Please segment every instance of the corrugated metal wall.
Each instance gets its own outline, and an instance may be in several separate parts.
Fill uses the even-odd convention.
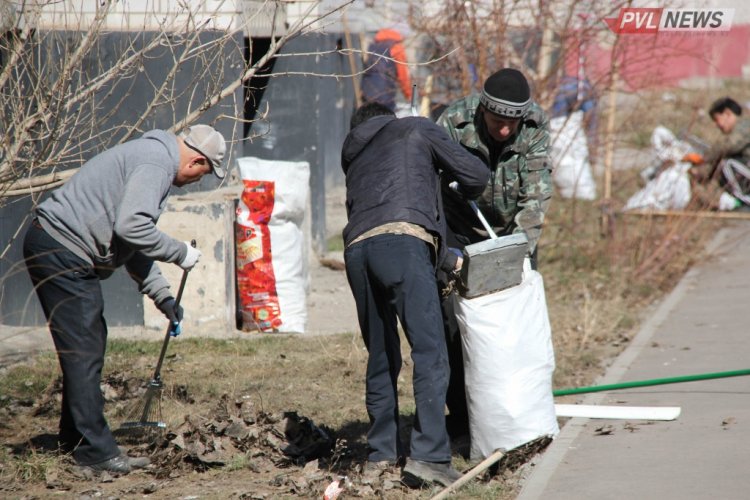
[[[272,77],[268,87],[258,104],[259,110],[269,109],[267,119],[253,123],[250,129],[250,137],[257,136],[244,142],[244,155],[266,159],[309,162],[311,170],[312,241],[314,250],[320,254],[326,251],[325,203],[326,187],[343,184],[343,174],[340,167],[340,156],[341,146],[348,130],[348,122],[355,104],[351,79],[334,77],[350,73],[348,56],[336,52],[317,56],[294,56],[278,58],[272,72],[280,76]],[[294,39],[282,49],[282,54],[305,53],[334,50],[343,43],[344,34],[330,33],[326,34],[311,34]]]

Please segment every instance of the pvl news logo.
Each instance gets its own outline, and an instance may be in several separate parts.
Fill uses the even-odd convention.
[[[623,34],[653,34],[667,32],[675,33],[698,32],[724,32],[730,30],[735,9],[679,9],[657,8],[622,8],[616,18],[605,18],[604,20],[612,32]]]

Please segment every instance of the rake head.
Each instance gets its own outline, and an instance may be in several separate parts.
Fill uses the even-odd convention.
[[[129,412],[117,431],[117,436],[132,437],[137,437],[157,433],[166,428],[166,423],[162,421],[161,398],[163,387],[162,381],[158,379],[154,379],[149,382],[146,392],[135,407]]]

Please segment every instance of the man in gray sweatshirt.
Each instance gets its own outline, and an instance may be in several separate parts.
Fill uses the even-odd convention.
[[[133,459],[122,454],[104,417],[100,381],[106,347],[107,328],[103,315],[104,307],[100,280],[108,277],[119,267],[124,265],[142,293],[148,295],[173,324],[182,320],[182,313],[155,261],[178,264],[184,270],[192,269],[201,256],[201,252],[187,243],[176,240],[158,229],[156,224],[166,204],[171,185],[182,186],[198,181],[210,171],[222,179],[225,173],[221,166],[226,149],[225,140],[219,132],[207,125],[193,125],[178,136],[164,130],[153,130],[136,139],[106,150],[85,163],[73,177],[36,207],[35,217],[25,236],[24,255],[27,268],[48,322],[63,375],[63,392],[59,434],[60,449],[72,454],[77,463],[97,471],[128,473],[131,469],[148,463],[146,459]]]

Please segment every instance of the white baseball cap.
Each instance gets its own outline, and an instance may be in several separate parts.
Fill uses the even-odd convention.
[[[221,165],[226,152],[226,143],[222,134],[209,125],[197,124],[187,128],[179,135],[188,147],[196,151],[205,157],[211,165],[213,173],[220,179],[224,178],[226,174]]]

